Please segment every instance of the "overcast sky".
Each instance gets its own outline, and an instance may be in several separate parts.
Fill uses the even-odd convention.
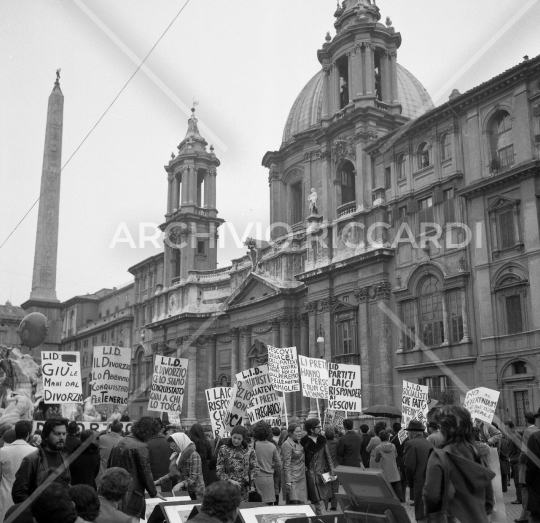
[[[334,36],[334,0],[191,0],[130,84],[62,172],[57,287],[59,300],[130,282],[128,267],[160,251],[147,242],[146,248],[132,248],[125,243],[109,248],[120,223],[125,223],[138,244],[140,222],[160,224],[165,220],[167,184],[164,166],[186,133],[189,108],[195,98],[202,135],[214,145],[222,166],[218,169],[217,202],[219,213],[241,235],[250,222],[260,222],[264,232],[269,220],[268,171],[260,165],[265,151],[278,149],[287,115],[298,93],[320,67],[316,55],[328,30]],[[64,165],[178,12],[186,0],[65,0],[1,1],[0,10],[0,244],[6,238],[39,195],[47,105],[57,67],[62,69],[61,87],[65,97],[63,155]],[[425,85],[437,105],[446,100],[454,86],[463,92],[540,52],[537,23],[540,18],[539,0],[518,0],[378,0],[383,20],[389,15],[403,39],[397,60]],[[0,302],[21,303],[29,299],[37,222],[37,205],[0,250]],[[217,256],[221,268],[246,251],[235,246],[228,228],[220,234],[227,240]]]

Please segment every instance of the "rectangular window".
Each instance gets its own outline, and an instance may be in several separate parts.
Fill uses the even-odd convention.
[[[420,312],[421,326],[420,326],[423,342],[427,346],[436,346],[441,345],[444,340],[443,318],[442,317],[443,312],[442,307],[442,294],[433,294],[420,298]]]
[[[530,411],[528,391],[514,391],[514,398],[515,408],[516,422],[517,426],[527,426],[528,424],[525,419],[525,413]]]
[[[501,249],[506,249],[514,247],[515,243],[513,212],[512,210],[511,210],[499,213],[499,221],[500,243]]]
[[[205,242],[203,241],[198,241],[197,244],[197,254],[200,255],[205,255],[206,253],[206,249]]]
[[[350,354],[354,352],[353,342],[352,321],[342,321],[338,323],[338,330],[339,342],[338,348],[339,354]]]
[[[302,182],[298,182],[290,186],[291,194],[291,199],[290,203],[291,207],[291,223],[295,224],[303,221],[303,199]]]
[[[443,200],[445,201],[450,200],[454,198],[454,187],[443,190]]]
[[[414,306],[414,302],[407,302],[402,305],[402,322],[406,325],[407,329],[407,333],[403,335],[404,350],[412,350],[415,345],[415,329]]]
[[[391,167],[386,167],[385,170],[385,187],[387,190],[391,188],[392,183],[391,182]]]
[[[386,223],[391,227],[393,227],[393,211],[388,209],[386,219]]]
[[[507,169],[514,164],[514,149],[513,144],[498,150],[500,169],[503,170]]]
[[[398,208],[398,215],[399,219],[405,218],[407,215],[407,206],[402,206]]]
[[[420,210],[424,210],[432,207],[433,205],[433,199],[431,196],[420,200],[418,200],[418,209]]]
[[[453,290],[448,293],[448,298],[450,321],[451,341],[454,343],[459,343],[463,338],[463,320],[462,315],[461,294],[461,290]]]
[[[523,326],[521,306],[521,299],[519,295],[515,295],[506,297],[506,306],[507,326],[507,330],[508,334],[511,334],[523,332]]]
[[[153,367],[152,360],[146,362],[146,385],[145,389],[148,390],[151,388],[153,377]]]

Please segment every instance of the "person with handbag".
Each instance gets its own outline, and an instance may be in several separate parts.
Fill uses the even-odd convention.
[[[488,515],[492,512],[494,505],[494,496],[491,482],[495,475],[485,464],[475,443],[473,424],[470,414],[464,407],[450,405],[442,407],[438,415],[438,421],[444,440],[439,449],[433,449],[429,457],[426,474],[426,479],[422,493],[427,521],[434,523],[443,523],[456,521],[482,523],[489,523]]]
[[[259,466],[259,473],[255,482],[255,486],[261,497],[261,501],[269,505],[274,505],[276,502],[274,484],[274,471],[281,472],[281,459],[276,445],[272,442],[268,441],[268,438],[271,433],[270,425],[263,420],[253,426],[254,448]]]
[[[257,460],[255,451],[248,448],[247,431],[243,426],[237,425],[232,429],[230,440],[219,449],[216,470],[219,480],[229,481],[236,485],[240,488],[242,501],[247,502],[249,499],[249,492],[255,489],[255,481],[259,472],[259,465]]]
[[[303,504],[308,500],[306,479],[305,454],[304,449],[300,442],[302,435],[302,427],[298,424],[289,424],[288,431],[288,438],[282,443],[281,452],[283,471],[283,477],[282,481],[283,487],[283,497],[287,504]]]
[[[327,444],[326,438],[321,434],[322,428],[320,420],[316,418],[305,420],[304,426],[307,433],[301,440],[300,443],[304,448],[305,454],[306,474],[309,500],[315,508],[316,515],[322,515],[322,510],[323,500],[328,499],[331,495],[331,482],[335,476],[334,471],[334,465]]]

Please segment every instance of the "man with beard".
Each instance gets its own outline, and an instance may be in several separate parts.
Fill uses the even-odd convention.
[[[68,452],[65,446],[68,422],[66,418],[51,418],[45,421],[42,431],[42,442],[38,449],[24,457],[19,469],[16,473],[12,491],[12,498],[15,504],[25,500],[50,476],[56,472],[60,473],[55,480],[66,488],[70,487],[71,479],[69,469]]]

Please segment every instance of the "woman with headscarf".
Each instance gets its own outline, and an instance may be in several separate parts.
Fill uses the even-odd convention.
[[[180,432],[170,435],[167,440],[173,453],[170,459],[169,473],[154,482],[156,486],[176,478],[178,482],[173,488],[173,493],[186,489],[189,495],[192,500],[202,499],[205,486],[204,484],[201,459],[196,449],[195,445],[186,434]]]
[[[216,470],[219,480],[230,481],[238,486],[241,491],[242,501],[248,501],[249,495],[249,491],[253,489],[259,472],[259,466],[255,452],[248,447],[247,436],[247,430],[242,426],[235,426],[231,432],[231,439],[219,449]]]

